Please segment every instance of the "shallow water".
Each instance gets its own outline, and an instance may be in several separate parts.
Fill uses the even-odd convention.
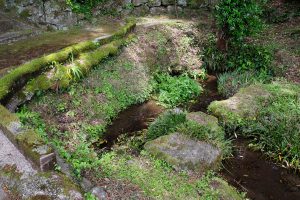
[[[159,114],[163,112],[164,108],[158,105],[157,105],[155,101],[149,101],[142,104],[132,106],[127,109],[119,114],[117,119],[114,120],[111,126],[109,126],[105,135],[104,138],[107,142],[106,147],[111,147],[120,135],[127,133],[132,133],[145,129],[147,129],[150,122],[157,118]]]
[[[236,139],[234,142],[235,148],[234,153],[234,157],[228,159],[223,162],[224,167],[221,172],[221,175],[231,184],[243,191],[247,192],[247,196],[251,199],[258,200],[263,200],[267,199],[274,200],[296,200],[300,199],[300,177],[296,174],[289,171],[281,167],[276,165],[269,161],[259,152],[255,152],[248,149],[247,146],[248,141],[244,139]]]
[[[234,156],[231,158],[223,161],[223,168],[220,173],[228,182],[240,190],[240,191],[247,192],[247,197],[254,200],[300,200],[300,178],[298,175],[276,165],[269,161],[259,152],[254,152],[248,149],[247,148],[247,140],[243,139],[237,139],[233,141],[235,147],[234,150]],[[133,106],[122,112],[119,116],[108,129],[105,138],[108,142],[107,146],[110,148],[120,135],[126,133],[133,134],[136,132],[147,128],[149,123],[155,119],[163,110],[163,108],[159,106],[153,101],[150,101],[143,104]],[[221,100],[224,98],[217,93],[217,77],[214,75],[209,75],[207,80],[203,84],[205,91],[198,99],[197,101],[189,106],[189,110],[194,112],[198,111],[207,112],[207,108],[210,103],[215,100]]]

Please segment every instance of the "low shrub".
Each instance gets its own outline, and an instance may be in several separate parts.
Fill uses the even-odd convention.
[[[268,48],[255,44],[251,44],[245,43],[239,44],[235,43],[233,44],[229,44],[229,48],[227,52],[223,52],[218,49],[216,45],[217,40],[215,36],[210,36],[204,52],[204,59],[205,67],[209,70],[222,72],[227,71],[231,71],[235,70],[244,71],[250,70],[265,71],[271,73],[271,69],[270,66],[272,62],[272,52]]]
[[[250,71],[246,71],[242,72],[235,70],[237,71],[229,72],[225,72],[218,76],[218,91],[222,96],[227,97],[227,98],[232,96],[241,88],[257,83],[268,83],[273,78],[265,72]]]
[[[78,13],[86,14],[84,15],[88,18],[90,18],[92,14],[92,9],[99,4],[105,2],[105,0],[72,0],[66,0],[67,5],[75,12]]]
[[[199,83],[198,84],[196,80],[191,79],[188,75],[185,74],[177,77],[170,76],[169,74],[165,73],[159,73],[154,75],[154,85],[155,93],[157,93],[157,97],[159,102],[166,107],[175,107],[180,105],[183,103],[187,102],[200,95],[200,94],[203,90]]]
[[[148,131],[146,137],[147,140],[153,140],[159,137],[170,133],[176,131],[178,125],[185,122],[186,120],[186,115],[185,113],[181,111],[176,109],[177,110],[169,111],[168,111],[164,113],[160,116],[149,126]]]

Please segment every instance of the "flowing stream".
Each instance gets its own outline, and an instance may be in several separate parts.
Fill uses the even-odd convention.
[[[218,174],[223,177],[231,184],[243,192],[247,192],[247,197],[254,200],[296,200],[300,199],[300,178],[298,174],[290,172],[288,170],[274,164],[265,158],[262,153],[250,151],[247,147],[249,140],[237,138],[233,140],[234,148],[233,157],[223,161],[223,168]],[[110,148],[120,135],[127,133],[132,135],[136,132],[147,128],[149,123],[155,119],[164,109],[156,104],[154,101],[149,101],[139,105],[132,106],[121,113],[108,129],[105,138],[108,142],[106,146]],[[189,110],[193,112],[199,111],[206,112],[209,104],[213,101],[224,99],[218,94],[217,87],[217,76],[214,74],[208,76],[207,80],[203,84],[205,90],[195,103],[189,105]]]

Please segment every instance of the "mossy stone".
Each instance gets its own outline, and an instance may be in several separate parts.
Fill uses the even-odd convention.
[[[198,172],[203,173],[207,170],[212,169],[218,169],[221,159],[221,151],[217,148],[210,144],[205,142],[193,140],[187,136],[180,133],[173,133],[173,134],[162,136],[152,141],[146,143],[144,147],[151,154],[159,159],[163,160],[172,165],[175,169],[182,170],[194,170]]]

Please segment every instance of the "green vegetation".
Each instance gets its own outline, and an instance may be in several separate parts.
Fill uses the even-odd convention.
[[[92,14],[92,9],[99,4],[105,2],[105,0],[87,0],[89,1],[83,0],[66,0],[67,5],[69,5],[74,12],[79,13],[84,13],[87,18],[91,18]]]
[[[90,54],[89,53],[81,54],[83,52],[97,49],[100,44],[92,41],[88,41],[79,43],[66,48],[56,53],[53,53],[43,57],[35,59],[24,64],[18,67],[7,74],[0,79],[0,101],[7,96],[10,92],[13,86],[21,77],[28,76],[32,75],[34,73],[44,71],[50,66],[54,63],[62,63],[68,60],[68,59],[76,57],[80,55],[80,59],[85,59],[85,63],[83,65],[79,64],[81,68],[86,68],[85,71],[83,69],[79,69],[86,73],[94,65],[100,62],[96,59],[101,59],[105,58],[109,55],[117,53],[117,50],[123,41],[120,39],[123,37],[136,26],[134,20],[128,20],[127,24],[119,30],[111,37],[100,43],[103,44],[107,42],[112,42],[104,46]],[[70,80],[66,73],[62,73],[67,71],[67,69],[61,67],[61,70],[56,71],[63,74],[58,74],[55,78],[60,80],[54,80],[59,82],[63,86],[69,84]],[[29,93],[31,89],[35,90],[36,88],[31,86],[34,85],[39,89],[39,85],[34,82],[29,84]],[[41,78],[37,78],[36,82],[40,83]],[[90,59],[94,62],[88,62],[87,59]],[[42,88],[46,87],[44,83]],[[42,75],[44,80],[46,77]],[[45,81],[48,83],[47,78]],[[51,87],[51,85],[47,88]]]
[[[87,76],[83,82],[74,83],[63,91],[60,89],[58,93],[48,92],[40,95],[30,104],[29,109],[23,108],[20,112],[22,122],[40,129],[43,135],[46,133],[49,142],[55,146],[61,156],[69,162],[73,168],[76,175],[80,176],[83,171],[89,169],[94,168],[99,165],[98,156],[95,152],[95,148],[104,143],[102,136],[106,128],[117,115],[121,111],[131,105],[143,102],[148,99],[152,90],[150,79],[131,79],[129,75],[134,71],[136,77],[144,77],[147,72],[140,69],[127,61],[126,68],[123,60],[118,60],[110,59],[102,63]],[[65,119],[68,123],[59,122]]]
[[[300,105],[299,107],[300,97],[299,95],[300,89],[299,85],[291,84],[283,82],[274,82],[270,84],[260,84],[250,86],[241,90],[233,97],[224,101],[214,102],[209,106],[209,110],[216,116],[218,117],[228,131],[229,132],[236,132],[253,139],[253,144],[258,148],[265,152],[273,158],[286,166],[299,170],[300,169],[299,160],[299,155],[300,151],[299,146],[299,119]]]
[[[101,169],[102,171],[99,175],[101,176],[129,181],[139,186],[144,191],[145,195],[155,199],[214,199],[225,198],[243,199],[243,197],[232,188],[223,197],[221,189],[215,188],[211,185],[215,176],[210,172],[201,178],[191,180],[189,176],[184,172],[180,173],[175,172],[172,168],[163,161],[152,158],[146,152],[142,152],[138,158],[131,156],[119,154],[115,152],[111,152],[104,155],[101,159]]]
[[[266,101],[260,102],[260,109],[255,121],[250,121],[243,131],[246,135],[255,137],[254,142],[255,146],[262,150],[277,161],[289,168],[300,169],[300,129],[299,125],[300,119],[300,87],[297,85],[290,85],[284,90],[279,85],[273,84],[275,85],[266,85],[266,89],[271,92],[272,96]]]
[[[224,157],[230,154],[231,150],[230,142],[225,139],[225,133],[222,127],[218,126],[218,122],[216,118],[205,114],[197,113],[192,115],[198,115],[201,119],[202,123],[195,121],[190,117],[187,118],[187,113],[183,112],[178,109],[167,111],[161,115],[152,123],[150,125],[146,133],[145,141],[144,142],[148,141],[153,140],[161,136],[167,135],[171,133],[178,132],[182,133],[198,140],[206,141],[212,144],[221,149],[222,149],[222,153]]]
[[[229,71],[236,70],[242,71],[253,70],[269,72],[272,59],[272,53],[266,48],[264,46],[258,45],[249,40],[249,37],[258,33],[263,28],[263,24],[260,18],[262,14],[261,6],[254,0],[240,0],[236,1],[226,0],[221,0],[219,4],[216,7],[215,16],[219,32],[217,37],[210,37],[204,53],[204,58],[207,68],[216,71]]]
[[[167,107],[175,107],[187,102],[193,99],[198,96],[199,96],[202,91],[202,87],[196,82],[197,81],[192,79],[187,75],[185,74],[178,77],[173,77],[168,74],[164,73],[159,73],[154,76],[155,83],[154,81],[154,85],[155,91],[158,95],[157,99],[161,103]]]
[[[252,35],[257,33],[262,27],[262,22],[260,18],[261,14],[262,14],[262,10],[260,6],[256,0],[239,0],[235,1],[229,0],[221,0],[219,4],[216,7],[216,12],[215,16],[218,27],[222,32],[227,40],[234,43],[239,43],[244,42],[245,38]]]
[[[240,88],[243,88],[248,86],[252,84],[261,83],[267,83],[271,81],[272,77],[265,72],[258,72],[251,70],[252,71],[238,72],[240,71],[226,72],[221,74],[218,78],[218,91],[222,96],[227,97],[233,96],[233,95],[237,93]]]
[[[153,140],[159,137],[176,131],[176,127],[182,123],[184,123],[186,120],[186,113],[183,112],[179,110],[178,111],[174,110],[172,111],[168,111],[159,116],[149,127],[147,133],[147,140]]]

